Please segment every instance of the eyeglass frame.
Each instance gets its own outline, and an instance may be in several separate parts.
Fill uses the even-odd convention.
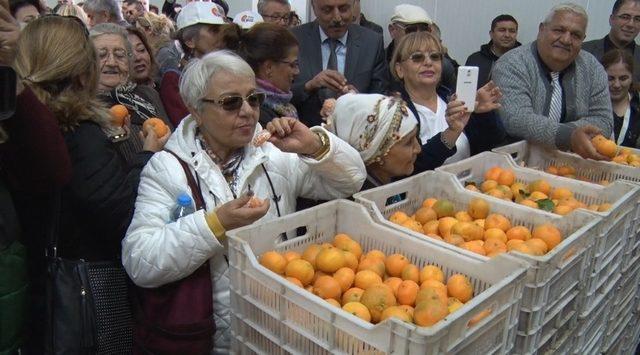
[[[633,16],[626,14],[621,14],[619,15],[615,15],[616,18],[625,23],[627,23],[631,22],[636,24],[640,24],[640,16]]]
[[[254,92],[246,96],[236,95],[231,95],[223,96],[217,99],[201,98],[200,101],[207,103],[214,104],[220,107],[224,110],[228,112],[240,110],[245,101],[253,108],[259,108],[266,99],[266,94],[262,92]],[[228,108],[230,109],[224,107],[224,101],[228,99],[236,99],[241,97],[242,101],[238,107]],[[259,97],[258,101],[256,106],[252,105],[248,98],[255,96]]]
[[[96,52],[97,58],[99,61],[108,60],[109,56],[113,56],[114,60],[122,63],[130,61],[133,56],[134,55],[125,49],[123,49],[119,48],[111,50],[107,50],[106,48],[96,48]],[[115,52],[117,50],[121,50],[126,54],[121,58],[118,57]],[[101,57],[100,52],[102,50],[106,50],[107,54],[104,58]]]
[[[425,52],[417,51],[410,54],[409,57],[405,58],[403,61],[411,60],[412,63],[417,64],[423,64],[428,57],[430,61],[435,62],[442,62],[444,58],[444,53],[440,52]],[[415,58],[418,55],[423,56],[423,59],[419,61]],[[438,56],[435,59],[434,56]]]
[[[288,64],[288,66],[292,69],[299,69],[299,60],[290,61],[284,60],[277,60],[277,62],[281,63]]]
[[[286,23],[288,23],[289,22],[291,18],[291,14],[287,14],[282,16],[277,16],[271,15],[259,14],[264,18],[276,19],[275,23],[276,22],[278,22],[282,21]]]
[[[418,30],[419,30],[418,26],[425,26],[425,30],[421,31],[420,32],[430,32],[431,26],[427,23],[421,23],[405,24],[401,22],[394,22],[394,24],[405,32],[405,34],[416,32],[419,32]],[[414,30],[410,29],[409,31],[406,29],[411,27],[414,26],[417,28]]]

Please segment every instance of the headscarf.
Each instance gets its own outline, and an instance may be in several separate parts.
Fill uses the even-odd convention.
[[[374,162],[380,162],[396,142],[411,132],[417,125],[417,120],[407,108],[403,100],[378,94],[346,94],[337,99],[333,112],[326,112],[331,110],[329,101],[323,109],[327,115],[325,128],[347,142],[359,152],[365,164],[368,165]]]

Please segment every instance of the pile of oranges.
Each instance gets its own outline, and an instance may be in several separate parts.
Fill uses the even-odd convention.
[[[634,167],[640,167],[640,156],[632,152],[632,149],[618,147],[614,141],[608,139],[601,135],[597,135],[591,139],[591,142],[597,151],[601,154],[612,159],[613,162]]]
[[[453,203],[444,199],[427,198],[423,202],[421,207],[411,216],[401,211],[394,212],[389,218],[390,221],[422,234],[430,238],[437,239],[481,255],[493,257],[499,254],[513,250],[530,255],[539,256],[546,254],[561,242],[563,238],[561,231],[550,223],[538,225],[532,230],[524,226],[513,226],[510,220],[503,215],[496,213],[490,214],[490,204],[482,198],[474,198],[469,202],[467,210],[455,211]]]
[[[542,179],[536,180],[527,185],[521,182],[517,182],[513,170],[494,166],[487,170],[484,175],[484,181],[478,186],[471,184],[467,185],[466,189],[480,192],[498,198],[518,203],[532,208],[541,209],[561,215],[565,215],[578,208],[583,208],[599,212],[603,212],[607,211],[611,208],[611,204],[607,203],[587,205],[583,202],[576,199],[572,191],[566,188],[560,187],[554,189],[546,180]]]
[[[607,180],[601,180],[597,182],[590,179],[586,177],[582,176],[576,174],[575,168],[567,165],[563,165],[557,166],[553,165],[549,165],[544,171],[547,173],[554,175],[578,180],[591,183],[596,183],[606,187],[610,182]]]
[[[371,250],[364,254],[360,244],[346,234],[337,234],[332,243],[312,244],[301,254],[294,251],[288,251],[282,254],[274,251],[269,251],[262,254],[259,259],[260,264],[285,278],[292,283],[303,288],[333,305],[366,321],[375,324],[395,316],[403,321],[421,326],[431,326],[457,310],[474,297],[474,288],[467,276],[455,273],[445,280],[445,274],[439,266],[427,265],[421,269],[402,254],[385,255],[381,250]],[[472,319],[468,324],[473,325],[488,315],[491,311],[485,310]]]

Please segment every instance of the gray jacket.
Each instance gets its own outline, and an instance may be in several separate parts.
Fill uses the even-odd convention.
[[[613,127],[612,109],[609,96],[607,75],[603,68],[591,54],[581,51],[573,64],[563,71],[562,82],[566,111],[561,123],[552,122],[548,117],[548,113],[552,90],[547,70],[538,58],[535,42],[510,50],[496,62],[493,73],[493,80],[501,89],[504,95],[499,113],[508,135],[567,151],[570,147],[570,137],[575,128],[589,124],[601,128],[603,136],[610,137]]]

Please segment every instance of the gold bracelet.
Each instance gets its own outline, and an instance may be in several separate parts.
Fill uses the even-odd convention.
[[[330,149],[330,140],[326,133],[320,131],[318,132],[314,132],[320,139],[321,143],[321,147],[314,153],[308,156],[316,160],[320,160],[326,156]]]
[[[205,213],[205,218],[208,225],[218,241],[222,243],[226,238],[226,231],[224,227],[221,223],[215,211],[209,213]]]

